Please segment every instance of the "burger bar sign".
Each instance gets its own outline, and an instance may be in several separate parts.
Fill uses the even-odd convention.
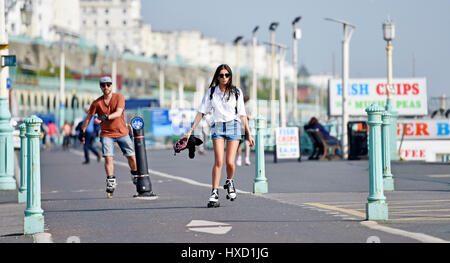
[[[392,101],[396,110],[400,116],[424,116],[428,114],[427,101],[426,78],[393,79],[393,92],[390,93]],[[385,106],[387,95],[387,88],[386,79],[380,79],[371,78],[367,79],[349,79],[347,91],[347,109],[349,115],[358,116],[367,116],[365,109],[372,104],[376,104],[383,107]],[[338,116],[342,115],[342,79],[329,79],[329,116]]]

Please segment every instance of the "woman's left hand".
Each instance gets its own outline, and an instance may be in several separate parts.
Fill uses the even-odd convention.
[[[252,148],[255,144],[255,142],[252,136],[250,134],[249,137],[249,141]]]

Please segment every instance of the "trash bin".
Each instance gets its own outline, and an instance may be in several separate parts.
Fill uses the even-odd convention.
[[[349,146],[349,152],[348,159],[353,160],[368,159],[368,127],[365,121],[354,121],[352,122],[348,122],[347,126],[347,130]]]

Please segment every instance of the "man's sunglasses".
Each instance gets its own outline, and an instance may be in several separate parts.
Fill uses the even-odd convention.
[[[222,78],[229,78],[231,76],[228,72],[227,74],[219,74],[219,77]]]
[[[108,87],[112,86],[112,83],[101,83],[100,86],[101,88],[105,88],[107,85]]]

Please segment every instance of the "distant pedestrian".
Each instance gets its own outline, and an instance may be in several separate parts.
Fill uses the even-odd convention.
[[[41,132],[41,134],[42,144],[45,150],[46,147],[47,149],[47,145],[48,135],[47,137],[48,130],[48,126],[44,123],[46,122],[42,122],[41,127],[42,134]]]
[[[86,128],[84,138],[85,136],[84,151],[85,162],[81,163],[85,165],[90,163],[90,160],[89,151],[92,151],[96,156],[99,163],[101,159],[101,156],[97,149],[95,145],[95,140],[97,136],[96,130],[95,127],[95,120],[97,120],[98,119],[94,116],[89,122],[89,123]],[[85,117],[85,121],[88,116],[86,113]]]
[[[107,184],[106,189],[108,196],[110,198],[116,187],[116,178],[114,175],[114,166],[113,162],[114,150],[114,144],[117,142],[124,155],[127,158],[134,184],[136,183],[135,179],[137,175],[137,170],[134,146],[129,135],[129,130],[125,122],[124,116],[125,102],[123,95],[116,93],[112,93],[112,79],[109,77],[102,77],[99,82],[103,95],[95,100],[91,105],[87,113],[87,116],[82,126],[79,138],[82,143],[87,142],[85,137],[87,128],[92,118],[96,114],[98,114],[98,119],[101,123],[101,129],[100,138],[102,145],[102,154],[105,159],[106,183]]]
[[[63,139],[63,150],[68,150],[70,144],[71,128],[72,130],[71,125],[69,125],[68,121],[65,121],[64,125],[63,125],[61,133],[62,133]]]
[[[245,145],[245,165],[249,166],[250,164],[251,166],[250,157],[250,146],[249,135],[244,129],[243,134],[244,134],[243,139],[242,139]],[[249,96],[245,95],[244,98],[245,109],[247,114],[247,120],[249,121],[253,118],[252,109],[250,106],[249,100]],[[240,144],[239,142],[238,151],[237,155],[238,154],[236,162],[237,166],[241,166],[242,164],[242,140]]]
[[[46,141],[50,144],[47,146],[50,146],[56,143],[56,138],[58,135],[58,130],[55,124],[52,120],[50,120],[48,125],[48,133],[47,131],[48,141]]]
[[[212,138],[215,158],[212,173],[212,192],[207,207],[216,207],[220,206],[218,188],[223,164],[225,143],[226,141],[226,164],[227,178],[224,187],[227,191],[227,198],[233,201],[236,197],[236,191],[234,183],[235,164],[237,148],[241,139],[241,125],[244,125],[246,131],[249,135],[249,141],[253,147],[254,141],[250,133],[244,103],[242,90],[232,84],[232,73],[231,69],[228,65],[222,64],[216,70],[209,88],[203,99],[200,107],[193,123],[187,134],[183,136],[189,139],[193,131],[205,114],[207,114],[213,110],[213,115],[211,120]]]

